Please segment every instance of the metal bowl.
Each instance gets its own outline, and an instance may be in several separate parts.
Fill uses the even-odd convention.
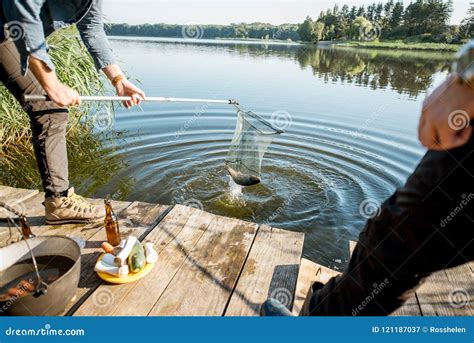
[[[75,295],[80,276],[81,254],[80,248],[76,242],[70,238],[58,236],[45,236],[31,238],[27,240],[28,246],[25,241],[21,241],[0,249],[0,286],[4,286],[23,276],[21,273],[25,272],[23,267],[16,267],[31,259],[31,255],[30,248],[37,260],[43,258],[53,258],[58,257],[58,261],[68,259],[70,262],[61,273],[58,272],[59,277],[50,283],[46,281],[48,285],[45,293],[37,296],[31,293],[20,297],[11,298],[7,301],[0,302],[0,315],[16,315],[23,316],[27,315],[40,316],[49,316],[61,314],[66,308],[68,304]]]

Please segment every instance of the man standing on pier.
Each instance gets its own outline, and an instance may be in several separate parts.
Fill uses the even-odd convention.
[[[314,284],[301,315],[321,316],[356,315],[388,315],[400,307],[427,276],[434,272],[459,265],[474,260],[474,135],[472,135],[474,114],[474,39],[458,53],[458,55],[448,78],[424,100],[419,127],[419,139],[429,150],[405,184],[382,204],[380,214],[367,222],[347,267],[343,274],[330,280],[326,285]],[[261,314],[267,316],[287,316],[292,315],[285,306],[276,300],[269,299],[261,306]]]
[[[5,86],[22,105],[30,117],[33,141],[37,162],[46,196],[45,203],[46,220],[48,224],[81,223],[103,219],[105,212],[73,192],[74,188],[70,187],[68,175],[68,161],[66,147],[66,129],[68,118],[68,107],[80,104],[80,98],[76,91],[60,82],[55,72],[55,67],[48,54],[46,37],[55,30],[72,24],[76,25],[82,39],[91,55],[98,70],[102,70],[113,85],[120,96],[131,96],[134,100],[123,102],[127,108],[140,103],[145,94],[125,78],[121,69],[117,64],[106,37],[102,17],[102,0],[18,0],[16,1],[0,1],[0,80]],[[42,95],[47,94],[52,101],[27,103],[22,100],[23,94],[34,95]]]

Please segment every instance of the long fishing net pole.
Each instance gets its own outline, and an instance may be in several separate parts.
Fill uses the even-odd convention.
[[[231,99],[227,100],[211,99],[180,98],[171,97],[147,97],[142,101],[151,102],[178,102],[201,103],[209,103],[239,105],[238,101]],[[130,101],[134,99],[130,96],[80,96],[81,101]],[[26,102],[51,101],[51,99],[46,95],[24,95],[22,99]]]

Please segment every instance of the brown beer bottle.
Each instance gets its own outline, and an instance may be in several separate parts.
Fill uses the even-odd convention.
[[[106,212],[105,221],[105,226],[107,238],[108,243],[109,243],[113,246],[118,246],[121,240],[120,236],[118,219],[117,218],[113,211],[110,200],[106,199],[104,200]]]
[[[33,236],[29,225],[25,216],[21,216],[20,219],[21,229],[24,239],[28,239]]]

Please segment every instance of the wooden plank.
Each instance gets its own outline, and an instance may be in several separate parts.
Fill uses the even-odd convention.
[[[259,315],[260,306],[267,298],[271,297],[279,300],[290,309],[293,303],[304,239],[304,234],[280,229],[274,229],[263,224],[259,229],[240,277],[233,292],[228,306],[225,312],[225,316],[238,316]]]
[[[79,307],[74,316],[91,315],[109,316],[114,315],[147,315],[187,257],[187,251],[192,248],[202,235],[214,216],[211,214],[180,205],[176,205],[159,224],[150,233],[145,239],[146,242],[152,242],[159,255],[158,261],[150,273],[144,278],[134,283],[119,285],[103,284]],[[99,302],[105,295],[109,296],[104,298],[113,300],[106,302]]]
[[[185,261],[148,315],[185,315],[189,316],[198,315],[205,316],[222,315],[237,280],[257,231],[258,225],[234,219],[219,216],[215,216],[205,232],[191,251]]]
[[[298,277],[297,286],[295,296],[295,301],[293,306],[292,313],[296,315],[300,314],[306,300],[310,291],[311,285],[315,282],[319,282],[325,284],[333,277],[340,275],[341,273],[318,264],[304,258],[301,259],[300,271]]]
[[[392,316],[422,316],[421,308],[415,291],[413,294],[400,308],[390,314]]]
[[[458,315],[469,316],[474,316],[474,305],[472,302],[474,295],[474,274],[470,267],[470,262],[456,267],[445,270],[448,281],[449,280],[451,288],[448,295],[448,301],[451,306],[456,308]]]
[[[349,256],[352,256],[354,250],[357,244],[357,242],[355,241],[350,240],[349,243]]]
[[[97,259],[102,250],[101,243],[106,240],[106,234],[102,224],[97,227],[85,230],[93,234],[87,239],[85,247],[81,250],[81,277],[75,297],[66,309],[65,314],[69,315],[73,313],[102,282],[102,281],[93,270]],[[162,218],[164,212],[169,206],[148,204],[146,203],[134,202],[129,206],[118,214],[120,231],[123,238],[132,235],[142,240],[148,233]],[[84,229],[79,233],[83,234]]]
[[[300,314],[307,297],[310,291],[311,286],[315,282],[327,283],[330,278],[342,274],[338,272],[320,265],[302,257],[299,271],[296,289],[294,302],[292,312],[296,315]]]
[[[37,190],[21,189],[4,186],[0,186],[0,201],[4,202],[8,205],[22,212],[27,211],[23,203],[29,198],[39,193],[39,191]],[[0,221],[4,221],[13,215],[10,212],[0,207]]]
[[[42,193],[38,193],[27,199],[22,203],[25,209],[28,222],[34,234],[37,232],[36,227],[42,225],[44,222],[44,207],[42,203],[44,199],[44,195]],[[0,221],[0,247],[17,242],[22,239],[21,233],[11,223]],[[15,222],[18,224],[18,221]]]
[[[458,269],[448,271],[444,270],[434,273],[426,279],[426,281],[417,289],[417,294],[422,312],[424,316],[464,316],[472,314],[472,305],[470,301],[473,294],[473,284],[472,273],[467,274],[469,266],[463,265],[452,269]],[[460,307],[456,306],[453,300],[465,296],[470,297],[466,301],[466,305]],[[464,295],[459,292],[460,288]]]
[[[177,237],[168,236],[167,240],[163,240],[162,229],[154,231],[147,240],[152,241],[160,252],[159,259],[152,273],[134,287],[120,307],[115,311],[114,315],[148,315],[151,311],[176,274],[185,262],[189,256],[189,253],[201,238],[214,218],[212,214],[195,209],[188,208],[186,209],[192,213]],[[135,304],[138,301],[140,305]],[[183,285],[180,287],[187,287]]]

